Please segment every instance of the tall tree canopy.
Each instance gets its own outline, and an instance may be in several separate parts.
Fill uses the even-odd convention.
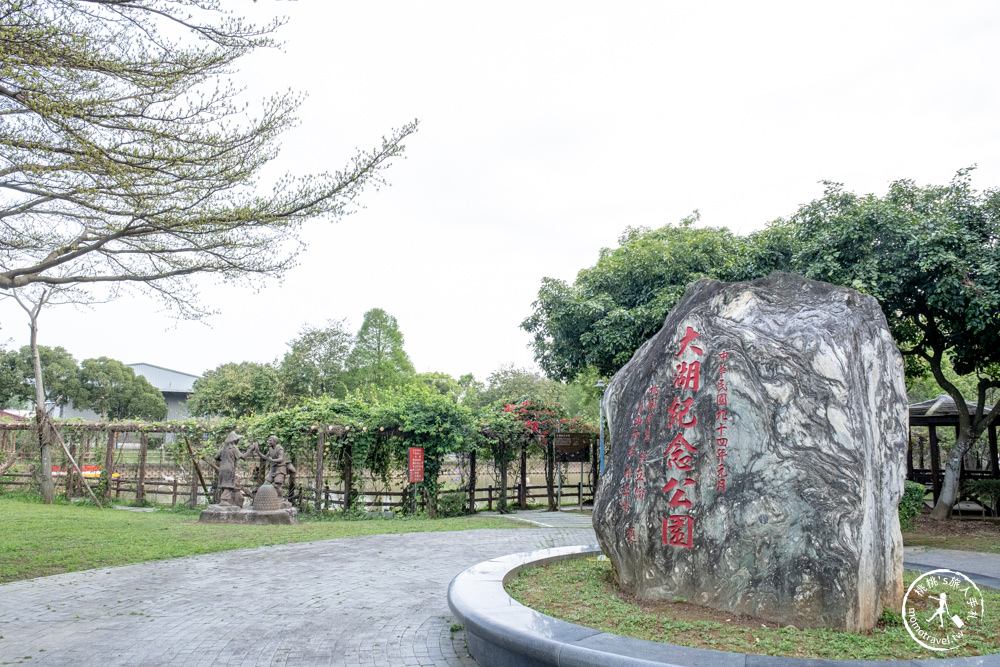
[[[260,415],[277,410],[281,403],[279,379],[275,370],[270,364],[243,362],[222,364],[215,369],[207,371],[194,383],[192,393],[186,402],[189,412],[196,416],[220,416],[234,418],[245,416]]]
[[[16,351],[0,349],[0,409],[12,407],[21,407],[31,399],[31,393],[24,370],[19,361],[19,357]]]
[[[257,181],[263,167],[278,154],[280,134],[294,125],[299,96],[291,92],[275,95],[251,109],[237,99],[243,91],[226,82],[240,58],[256,50],[275,46],[272,36],[279,22],[257,27],[222,11],[220,0],[14,0],[0,6],[0,295],[28,291],[20,302],[31,318],[32,344],[36,345],[38,311],[55,289],[104,285],[113,297],[122,284],[152,290],[188,317],[205,314],[189,277],[210,272],[230,282],[280,275],[290,267],[302,245],[296,234],[305,219],[344,215],[366,186],[378,186],[388,162],[403,152],[402,140],[416,128],[415,121],[391,133],[372,151],[359,153],[340,171],[311,176],[279,178],[269,190]],[[51,444],[40,435],[41,485],[44,502],[52,502]],[[36,362],[36,389],[40,396],[43,380]]]
[[[338,386],[342,386],[345,362],[353,344],[353,335],[348,331],[344,320],[328,320],[323,328],[304,326],[296,339],[288,344],[289,348],[278,367],[278,373],[285,399],[291,403],[307,397],[316,397],[329,393],[337,393]]]
[[[403,334],[400,332],[396,318],[376,307],[365,313],[363,322],[355,338],[355,345],[347,359],[347,385],[352,389],[369,387],[382,388],[401,385],[407,382],[413,377],[415,370],[403,347]]]
[[[545,277],[533,306],[534,312],[520,326],[534,335],[534,358],[550,378],[572,380],[589,366],[595,367],[600,375],[610,376],[625,364],[639,346],[661,328],[667,314],[683,294],[687,284],[704,277],[727,278],[728,265],[739,251],[737,239],[727,228],[694,227],[699,217],[697,213],[676,224],[657,229],[628,228],[620,239],[618,249],[602,249],[596,266],[581,270],[572,285],[560,280]]]
[[[474,395],[470,395],[464,402],[474,408],[485,407],[495,404],[503,405],[527,399],[540,400],[549,405],[561,405],[565,402],[567,388],[564,384],[541,376],[536,372],[510,364],[502,364],[487,376],[486,386],[478,390]]]
[[[1000,416],[1000,401],[986,413],[987,391],[1000,386],[1000,189],[980,193],[970,188],[970,169],[963,169],[948,185],[919,187],[911,180],[896,181],[884,197],[847,193],[840,184],[826,183],[825,195],[748,237],[734,237],[727,229],[693,228],[693,218],[655,231],[628,229],[615,250],[604,249],[596,266],[582,270],[573,284],[545,278],[532,314],[521,326],[534,334],[535,357],[549,377],[573,378],[589,367],[606,376],[615,373],[650,336],[658,330],[688,283],[706,277],[727,280],[749,280],[781,270],[867,292],[879,301],[911,377],[928,371],[938,386],[951,396],[959,407],[960,432],[946,465],[944,486],[933,517],[947,518],[958,496],[961,462],[970,445]],[[969,377],[976,379],[970,392]],[[977,405],[970,416],[969,404]]]
[[[38,355],[42,370],[43,402],[58,406],[66,406],[82,399],[79,375],[79,366],[75,358],[63,347],[38,346]],[[29,385],[36,383],[32,351],[31,346],[22,346],[18,352],[18,360],[21,370]],[[34,388],[29,388],[24,395],[30,400],[35,398]]]
[[[211,272],[233,280],[252,274],[279,275],[292,264],[297,249],[296,230],[306,218],[344,213],[366,184],[377,184],[388,160],[402,152],[401,140],[416,128],[410,123],[384,140],[374,151],[357,154],[343,171],[300,178],[282,177],[269,193],[255,181],[262,167],[277,155],[280,134],[294,124],[299,97],[287,92],[264,101],[252,119],[237,98],[241,91],[223,81],[240,58],[257,49],[271,47],[277,23],[258,27],[221,12],[218,0],[15,0],[0,10],[0,256],[0,290],[40,283],[52,285],[131,282],[150,286],[191,312],[193,291],[181,281],[189,274]]]
[[[74,400],[74,406],[88,408],[98,413],[102,419],[120,420],[129,419],[138,419],[150,421],[162,420],[167,416],[168,408],[161,392],[151,385],[144,377],[136,375],[134,369],[116,360],[105,357],[86,359],[81,363],[79,372],[80,398]]]
[[[988,389],[1000,386],[1000,189],[979,193],[971,188],[970,169],[962,169],[948,185],[919,187],[911,180],[895,181],[884,198],[873,195],[859,196],[844,190],[840,184],[828,183],[823,197],[806,205],[786,221],[777,221],[771,228],[782,230],[775,238],[792,238],[791,269],[807,277],[851,287],[871,294],[879,301],[901,353],[913,361],[907,366],[912,373],[927,367],[939,386],[954,399],[959,409],[959,433],[945,468],[945,478],[939,501],[931,516],[946,519],[958,497],[961,461],[969,447],[1000,414],[1000,402],[988,413],[984,411]],[[974,396],[966,396],[946,372],[948,356],[959,376],[972,374],[978,378]],[[969,398],[978,404],[972,415],[968,414]]]

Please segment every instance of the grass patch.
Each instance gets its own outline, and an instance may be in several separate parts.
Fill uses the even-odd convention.
[[[877,627],[868,633],[843,633],[820,629],[786,629],[752,618],[691,604],[680,599],[652,603],[630,600],[615,584],[610,560],[574,559],[523,571],[507,585],[508,593],[518,601],[543,613],[569,622],[624,636],[672,644],[739,653],[808,658],[872,660],[902,660],[983,655],[1000,652],[1000,594],[983,590],[986,612],[983,622],[971,629],[973,640],[955,651],[938,652],[925,649],[912,641],[897,612],[885,612]],[[919,575],[907,572],[904,580],[907,586]]]
[[[904,546],[921,546],[933,548],[974,551],[986,553],[1000,553],[1000,521],[960,519],[954,518],[947,521],[934,521],[925,512],[914,519],[914,528],[902,531]]]
[[[307,521],[291,526],[274,526],[198,524],[198,511],[164,509],[152,512],[137,512],[109,509],[102,510],[88,505],[47,505],[0,495],[0,583],[74,571],[237,549],[366,535],[499,528],[520,528],[520,524],[498,517],[464,517],[432,520],[421,518],[367,518],[363,520],[337,520]]]

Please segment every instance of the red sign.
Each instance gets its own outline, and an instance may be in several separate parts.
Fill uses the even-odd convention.
[[[409,447],[409,483],[419,483],[424,481],[424,452],[423,448],[415,447]]]

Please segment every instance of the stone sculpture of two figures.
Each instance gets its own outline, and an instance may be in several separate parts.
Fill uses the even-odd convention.
[[[239,448],[240,435],[232,431],[227,437],[215,458],[218,464],[219,486],[221,492],[219,505],[242,507],[244,500],[241,487],[237,478],[237,461],[255,456],[270,466],[264,483],[273,485],[280,497],[287,476],[294,473],[294,469],[277,437],[272,434],[267,441],[269,448],[266,453],[260,451],[259,447],[255,441],[244,453]]]

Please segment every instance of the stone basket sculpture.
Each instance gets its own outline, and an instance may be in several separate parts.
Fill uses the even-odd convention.
[[[907,405],[902,361],[876,300],[859,292],[787,274],[777,274],[745,284],[702,280],[691,285],[662,328],[611,381],[604,398],[611,438],[611,454],[596,497],[593,521],[602,549],[614,563],[622,588],[644,599],[684,598],[699,604],[793,626],[856,630],[873,628],[884,607],[898,608],[902,599],[902,542],[896,507],[902,494],[907,436]]]

